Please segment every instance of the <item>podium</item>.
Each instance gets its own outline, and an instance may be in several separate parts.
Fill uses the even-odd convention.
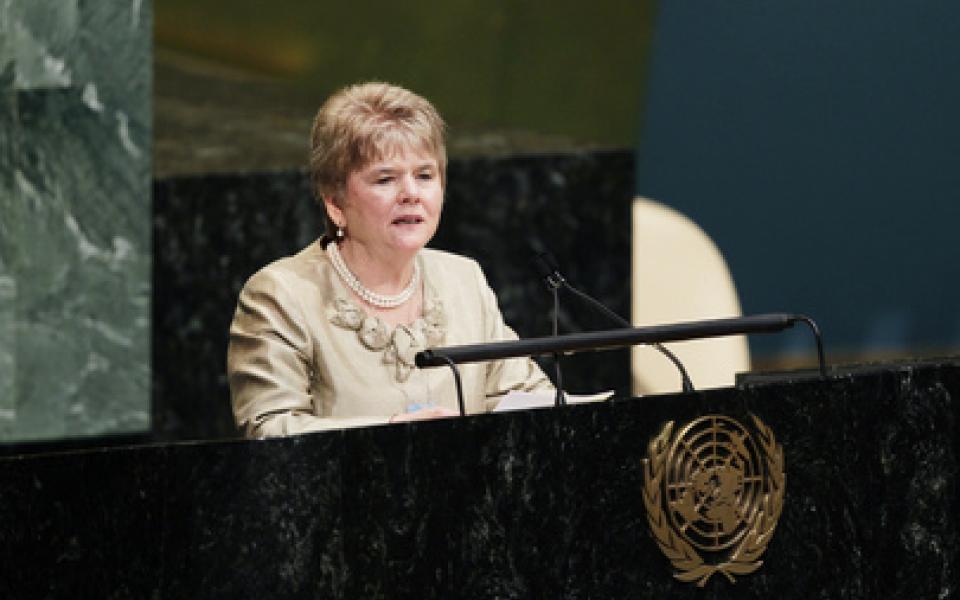
[[[799,373],[720,390],[615,400],[603,403],[321,433],[273,440],[176,443],[0,459],[0,598],[345,598],[956,598],[960,573],[960,484],[958,480],[960,393],[960,361],[945,359],[833,370],[825,381]],[[722,415],[746,424],[755,416],[767,425],[782,449],[786,481],[780,517],[755,572],[730,579],[716,573],[701,587],[674,578],[677,571],[651,534],[643,496],[649,444],[668,422],[683,424],[707,415]]]

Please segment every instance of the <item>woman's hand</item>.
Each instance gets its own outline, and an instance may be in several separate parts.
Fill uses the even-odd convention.
[[[390,423],[395,423],[421,421],[446,418],[459,416],[459,412],[444,407],[430,406],[411,412],[397,414],[390,418]]]

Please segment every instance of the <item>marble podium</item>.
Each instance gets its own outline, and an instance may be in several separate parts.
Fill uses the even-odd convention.
[[[0,597],[7,598],[647,598],[949,598],[958,595],[958,430],[960,361],[942,360],[834,370],[826,381],[795,374],[721,390],[617,400],[598,404],[325,433],[265,441],[225,441],[153,445],[0,459]],[[716,575],[701,589],[673,578],[673,569],[649,533],[642,495],[647,444],[667,421],[683,422],[710,413],[745,419],[749,412],[763,418],[783,446],[787,481],[782,515],[759,570],[732,583]]]

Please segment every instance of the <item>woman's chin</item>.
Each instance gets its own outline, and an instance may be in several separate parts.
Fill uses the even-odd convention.
[[[390,245],[394,250],[396,252],[414,255],[423,248],[429,240],[419,237],[417,238],[407,238],[395,240]]]
[[[432,237],[433,232],[429,231],[422,227],[417,228],[409,227],[403,229],[394,233],[392,245],[399,251],[406,251],[414,253],[425,247]]]

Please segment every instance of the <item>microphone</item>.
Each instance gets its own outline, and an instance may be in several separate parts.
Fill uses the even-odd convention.
[[[631,323],[596,299],[571,285],[561,273],[557,261],[549,251],[545,250],[535,251],[533,262],[538,271],[548,287],[554,290],[555,299],[554,326],[554,335],[556,335],[556,322],[557,290],[561,287],[587,303],[595,309],[620,325],[629,328],[634,327]],[[660,352],[675,365],[681,375],[683,392],[693,392],[694,388],[686,369],[674,353],[659,343],[654,343],[650,345]]]
[[[541,273],[548,287],[551,291],[553,300],[552,323],[552,334],[555,338],[559,333],[559,294],[558,290],[561,285],[562,276],[557,272],[555,277],[553,272],[548,273],[543,269],[547,268],[539,261],[540,253],[534,255],[534,264]],[[555,401],[555,405],[559,407],[567,402],[562,391],[561,355],[558,351],[552,354],[554,361],[554,369],[557,391]]]

